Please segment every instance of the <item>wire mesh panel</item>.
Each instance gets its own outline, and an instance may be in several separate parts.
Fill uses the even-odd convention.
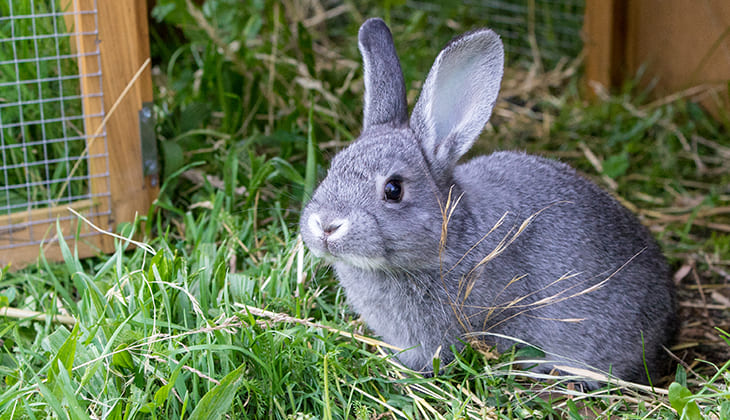
[[[101,123],[104,113],[96,2],[72,0],[0,0],[0,162],[0,250],[54,241],[56,219],[67,226],[77,218],[66,209],[70,206],[97,222],[110,215],[109,167],[105,132]],[[77,232],[68,228],[65,237],[97,235],[87,228]]]
[[[405,6],[412,11],[416,10],[435,16],[460,16],[460,20],[476,27],[481,26],[489,27],[500,35],[505,45],[505,51],[508,61],[513,64],[518,62],[539,63],[550,68],[564,57],[577,57],[581,52],[583,45],[581,34],[585,8],[585,0],[464,0],[457,2],[443,2],[416,0],[409,0]]]
[[[549,66],[564,57],[576,57],[580,54],[583,44],[581,35],[585,6],[584,0],[493,0],[484,1],[469,0],[468,3],[483,7],[487,17],[488,25],[501,35],[505,43],[505,49],[510,59],[520,61],[532,61],[538,58]]]

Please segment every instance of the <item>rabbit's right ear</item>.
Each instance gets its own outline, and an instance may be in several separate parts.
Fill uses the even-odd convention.
[[[396,127],[405,125],[408,119],[405,85],[400,64],[390,31],[384,21],[378,18],[370,18],[360,28],[358,36],[358,46],[363,58],[365,94],[363,129],[376,125],[390,125]]]
[[[410,124],[421,144],[422,150],[434,172],[448,171],[455,166],[459,158],[468,151],[488,121],[497,98],[503,73],[504,57],[502,42],[497,34],[487,29],[481,29],[463,35],[451,41],[438,55],[424,83],[420,97],[414,109]]]

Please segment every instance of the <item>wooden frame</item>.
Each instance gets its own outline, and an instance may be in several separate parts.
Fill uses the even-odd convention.
[[[50,260],[62,260],[61,250],[56,240],[56,217],[71,215],[67,207],[73,208],[81,214],[96,215],[89,219],[101,229],[112,230],[121,222],[132,222],[138,213],[146,213],[158,193],[157,175],[144,176],[143,172],[139,122],[139,113],[144,102],[152,102],[152,86],[150,66],[146,0],[65,0],[65,10],[80,12],[97,10],[97,14],[87,13],[66,14],[67,26],[74,29],[81,86],[85,119],[91,199],[45,209],[37,209],[0,216],[0,226],[11,226],[14,244],[25,238],[34,244],[0,249],[0,268],[10,264],[12,268],[18,268],[34,261],[39,254],[40,247],[37,242],[43,241],[43,254]],[[94,234],[88,225],[74,217],[66,217],[59,222],[65,236],[81,232],[80,240],[71,240],[69,246],[77,248],[80,257],[112,252],[114,248],[113,240],[108,235]],[[29,226],[31,221],[40,219],[44,222]]]

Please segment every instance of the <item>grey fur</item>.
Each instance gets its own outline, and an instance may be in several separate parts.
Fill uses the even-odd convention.
[[[672,337],[675,321],[674,292],[668,268],[656,242],[636,218],[609,195],[562,163],[517,152],[498,152],[457,165],[457,160],[471,147],[491,113],[502,77],[503,53],[500,38],[487,28],[468,33],[448,44],[436,59],[408,125],[402,73],[388,28],[380,19],[370,19],[360,28],[359,43],[364,58],[366,99],[365,122],[361,137],[334,157],[329,172],[302,213],[301,233],[309,249],[332,264],[352,306],[383,340],[406,350],[396,357],[412,369],[428,371],[439,348],[442,360],[452,360],[451,347],[462,348],[461,340],[475,335],[505,351],[514,343],[489,333],[519,338],[547,352],[543,370],[549,370],[554,364],[596,368],[625,380],[645,382],[644,359],[654,380],[664,359],[662,347]],[[402,180],[403,196],[400,202],[385,200],[383,187],[390,179]],[[440,251],[444,207],[450,197],[454,210],[448,224],[445,244]],[[508,246],[486,263],[480,264],[483,258],[504,245],[505,238]]]

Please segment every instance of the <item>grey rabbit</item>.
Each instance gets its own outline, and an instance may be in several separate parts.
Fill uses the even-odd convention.
[[[444,363],[453,360],[452,346],[459,350],[469,338],[478,338],[504,352],[514,344],[510,336],[543,350],[546,361],[537,368],[547,372],[555,366],[590,367],[627,381],[644,382],[657,379],[666,353],[663,348],[672,337],[675,326],[674,290],[668,266],[656,242],[636,218],[608,194],[563,163],[518,152],[497,152],[458,164],[459,159],[470,149],[489,119],[500,89],[505,55],[500,37],[489,29],[479,29],[455,38],[439,53],[423,85],[420,97],[408,120],[406,90],[400,64],[389,29],[381,19],[368,19],[359,30],[359,48],[363,57],[365,94],[363,131],[358,139],[334,157],[327,175],[301,213],[301,237],[313,254],[332,264],[351,306],[383,341],[405,350],[394,356],[408,368],[429,372],[437,355]]]

